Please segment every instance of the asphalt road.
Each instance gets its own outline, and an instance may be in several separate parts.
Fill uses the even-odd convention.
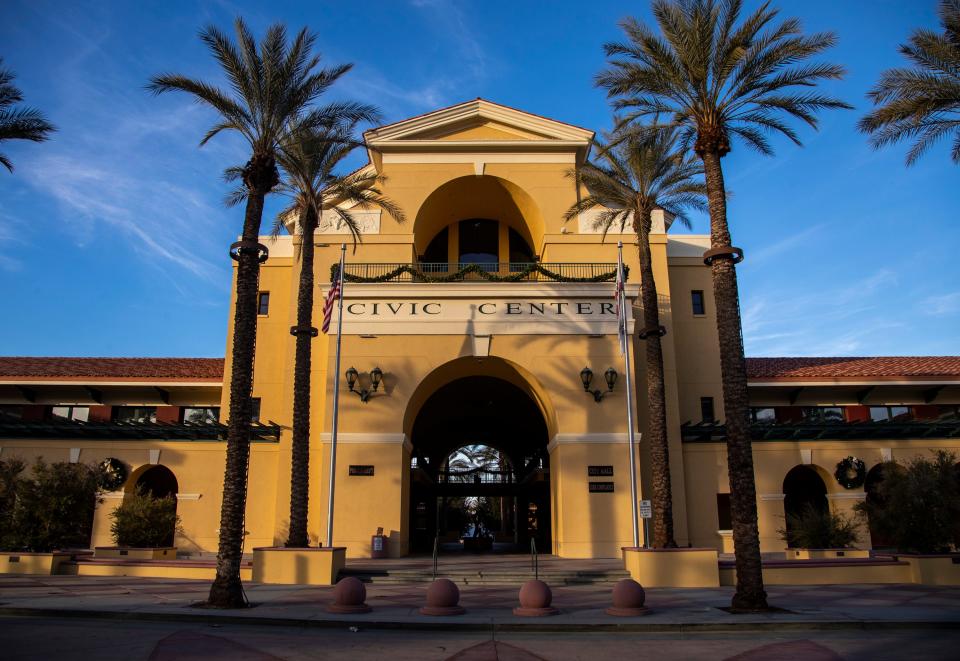
[[[467,661],[548,659],[554,661],[582,659],[593,661],[608,659],[720,659],[796,661],[915,659],[960,659],[960,630],[848,631],[797,631],[726,634],[633,634],[607,633],[529,634],[519,633],[497,634],[409,631],[359,631],[290,627],[194,624],[98,619],[0,617],[0,658],[8,661],[89,659],[99,661],[136,661],[201,660],[262,661],[278,659],[378,659],[423,661],[449,659]]]

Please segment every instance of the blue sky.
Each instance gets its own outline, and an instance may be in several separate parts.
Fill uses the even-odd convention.
[[[224,251],[241,227],[242,210],[223,208],[222,168],[246,160],[241,143],[230,137],[196,148],[212,116],[180,95],[153,98],[142,89],[150,75],[168,70],[216,80],[217,69],[195,35],[208,22],[228,28],[234,16],[242,14],[259,34],[272,21],[315,30],[326,62],[356,64],[332,95],[377,104],[390,122],[477,96],[594,129],[607,128],[610,116],[604,93],[592,87],[592,77],[604,64],[602,43],[619,38],[618,20],[629,14],[650,20],[648,2],[444,2],[440,0],[275,3],[215,2],[120,3],[7,0],[0,7],[0,55],[15,72],[28,104],[41,108],[60,130],[48,144],[7,142],[1,149],[15,161],[15,174],[0,173],[0,279],[7,299],[0,331],[0,355],[223,356],[229,296],[230,263]],[[836,30],[841,41],[828,57],[848,67],[848,78],[826,88],[857,108],[825,114],[819,134],[803,128],[804,149],[777,140],[777,157],[764,158],[739,147],[725,161],[732,231],[748,257],[739,269],[747,355],[827,355],[954,354],[960,351],[960,272],[956,265],[960,168],[951,164],[945,142],[908,170],[903,163],[904,147],[874,152],[853,126],[868,106],[864,95],[883,69],[902,64],[896,48],[916,26],[936,27],[935,0],[776,0],[784,15],[800,16],[807,31]],[[692,231],[706,232],[708,219],[697,217]]]

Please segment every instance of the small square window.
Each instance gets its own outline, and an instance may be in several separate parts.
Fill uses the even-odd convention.
[[[260,422],[261,398],[257,397],[253,397],[251,400],[251,422]]]
[[[715,422],[714,401],[712,397],[700,397],[701,417],[702,422],[711,423]]]
[[[219,418],[219,407],[184,407],[182,411],[182,422],[192,424],[213,424],[218,422]]]
[[[751,408],[751,416],[752,422],[759,424],[775,424],[776,422],[775,408]]]
[[[115,422],[138,423],[156,423],[156,407],[147,407],[121,406],[113,408],[113,418]]]
[[[51,407],[50,412],[51,417],[58,419],[78,421],[84,422],[88,421],[89,415],[89,407],[85,406],[78,406],[62,405]]]
[[[263,316],[268,315],[269,309],[269,300],[270,296],[269,292],[259,292],[258,299],[258,315]]]
[[[691,290],[692,310],[694,315],[705,315],[705,302],[703,290]]]

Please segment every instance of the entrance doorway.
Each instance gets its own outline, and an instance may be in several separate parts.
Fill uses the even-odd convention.
[[[413,552],[431,553],[436,545],[441,552],[527,551],[535,541],[538,552],[549,553],[551,548],[549,465],[546,424],[539,408],[526,392],[509,382],[495,377],[471,376],[455,380],[441,387],[424,402],[413,424],[410,493],[410,547]]]
[[[792,530],[795,520],[812,510],[820,514],[826,514],[829,510],[829,504],[826,496],[827,492],[826,486],[816,469],[808,465],[798,465],[788,472],[783,482],[784,508],[786,519],[786,529],[789,535]]]

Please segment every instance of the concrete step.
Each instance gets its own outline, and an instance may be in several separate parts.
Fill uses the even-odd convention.
[[[437,573],[438,577],[447,578],[460,585],[518,585],[534,577],[533,571],[510,570],[506,571],[486,571],[466,572],[461,570],[445,571],[441,565]],[[367,583],[384,584],[407,584],[430,583],[433,579],[432,570],[372,570],[364,568],[346,568],[340,571],[340,577],[354,576]],[[625,578],[629,578],[629,573],[624,570],[600,571],[559,571],[541,570],[538,577],[549,585],[574,585],[613,584]]]

